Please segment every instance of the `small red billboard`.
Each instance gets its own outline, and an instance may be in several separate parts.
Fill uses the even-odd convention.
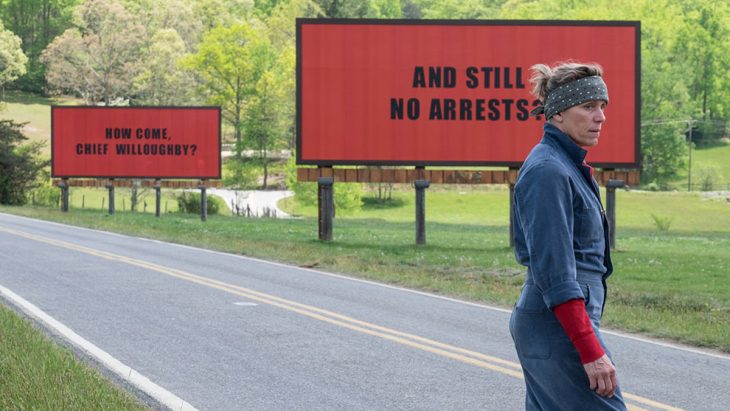
[[[107,178],[172,178],[219,179],[221,175],[221,128],[219,107],[109,107],[87,106],[53,106],[52,111],[52,175],[57,178],[78,177]]]
[[[539,63],[550,64],[568,60],[599,63],[603,68],[610,98],[600,143],[589,151],[588,161],[600,168],[639,168],[640,149],[640,23],[633,21],[445,21],[423,20],[341,20],[297,19],[297,163],[316,165],[489,165],[518,167],[541,136],[544,118],[528,116],[537,103],[530,92],[530,67]]]

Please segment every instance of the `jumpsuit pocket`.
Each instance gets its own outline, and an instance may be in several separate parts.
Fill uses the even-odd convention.
[[[515,306],[510,321],[510,329],[519,358],[545,360],[550,358],[552,354],[552,341],[555,337],[556,330],[560,331],[560,325],[552,312],[548,311],[541,312],[527,311]]]

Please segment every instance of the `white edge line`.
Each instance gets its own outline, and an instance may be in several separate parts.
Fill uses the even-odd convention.
[[[92,357],[110,371],[170,409],[184,411],[197,411],[195,407],[150,380],[146,377],[99,348],[44,312],[34,305],[0,284],[0,294],[32,318],[40,322],[57,333],[70,343],[79,348]]]
[[[370,280],[356,278],[345,275],[327,272],[299,266],[264,260],[253,257],[234,254],[164,241],[160,240],[134,236],[67,224],[4,213],[0,213],[9,216],[37,222],[55,225],[105,234],[113,236],[129,238],[164,244],[219,255],[281,267],[309,272],[320,275],[396,290],[442,300],[504,313],[511,314],[512,310],[453,298],[416,290],[395,286]],[[644,337],[640,337],[620,332],[602,328],[601,332],[607,334],[640,342],[691,353],[730,361],[730,355],[726,355],[654,340]]]

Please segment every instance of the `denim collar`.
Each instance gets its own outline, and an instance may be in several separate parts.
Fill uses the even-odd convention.
[[[568,156],[568,157],[578,165],[582,165],[588,152],[579,146],[570,138],[570,137],[554,125],[548,122],[545,122],[543,127],[544,131],[542,142],[548,142],[557,143],[556,145],[562,149]]]

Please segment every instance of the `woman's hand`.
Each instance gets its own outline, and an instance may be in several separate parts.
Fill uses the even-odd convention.
[[[583,364],[584,368],[589,379],[591,390],[602,396],[613,397],[615,391],[618,386],[616,379],[616,370],[608,356],[604,354],[604,355],[595,361],[589,363]]]

